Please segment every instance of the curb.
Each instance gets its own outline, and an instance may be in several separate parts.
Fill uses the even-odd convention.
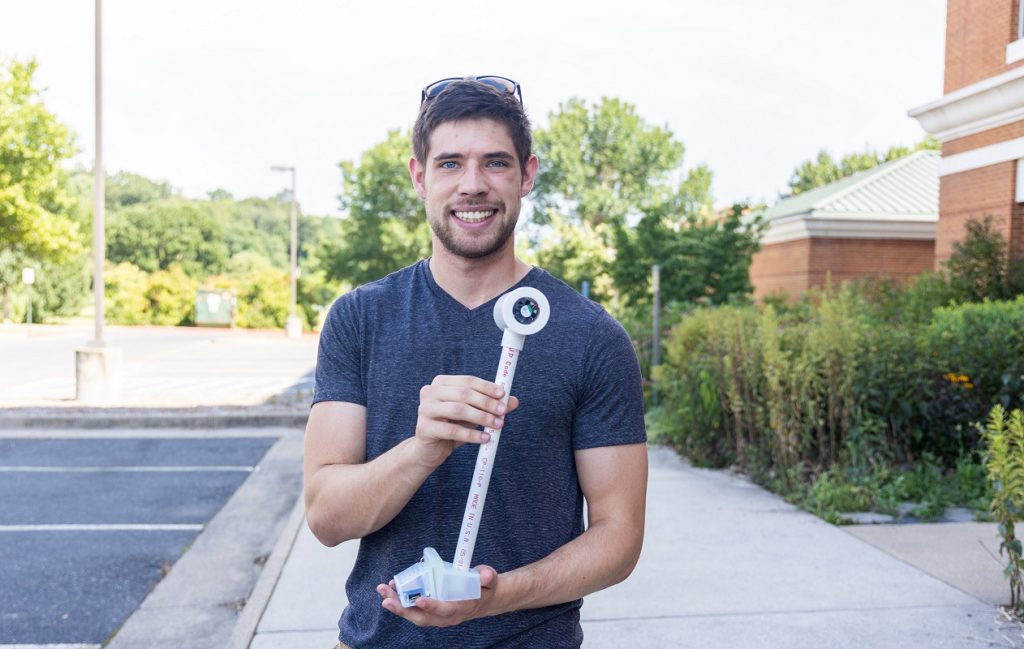
[[[128,428],[142,429],[151,428],[243,428],[266,427],[304,427],[308,417],[308,410],[277,410],[264,412],[239,410],[235,412],[226,412],[222,409],[199,410],[195,409],[120,409],[112,408],[79,410],[67,412],[56,412],[49,410],[15,409],[0,412],[0,429],[95,429]]]
[[[272,551],[257,582],[250,595],[234,627],[229,645],[230,649],[248,649],[255,635],[258,626],[273,594],[286,562],[289,557],[300,529],[305,520],[303,496],[300,492],[287,523]]]

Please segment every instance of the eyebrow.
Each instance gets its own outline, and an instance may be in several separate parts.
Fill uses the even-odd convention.
[[[500,159],[510,161],[514,161],[514,156],[510,153],[506,151],[497,151],[493,152],[490,152],[483,155],[484,159]],[[464,155],[460,153],[450,152],[441,152],[432,158],[436,161],[459,160],[464,158]]]

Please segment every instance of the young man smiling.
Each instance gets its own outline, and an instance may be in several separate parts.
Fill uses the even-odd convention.
[[[631,573],[642,547],[647,469],[640,375],[634,351],[624,330],[600,307],[550,275],[516,258],[513,237],[523,198],[532,190],[538,167],[518,84],[500,76],[442,80],[423,89],[409,172],[432,229],[432,257],[347,294],[334,303],[321,336],[314,401],[306,431],[304,470],[307,520],[316,537],[327,546],[361,538],[357,560],[346,586],[349,603],[339,620],[341,647],[576,648],[583,642],[578,613],[584,596],[619,582]],[[402,609],[389,578],[420,558],[423,547],[434,546],[446,560],[453,556],[478,445],[489,439],[480,426],[504,427],[475,551],[483,589],[480,600],[445,602],[420,597],[412,608]],[[502,339],[491,315],[495,299],[518,285],[540,289],[552,304],[549,325],[530,338],[520,358],[520,373],[506,408],[501,387],[479,377],[492,375]],[[588,525],[583,527],[583,499],[587,501]]]

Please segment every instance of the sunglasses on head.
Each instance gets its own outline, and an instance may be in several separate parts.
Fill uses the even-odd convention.
[[[517,95],[521,104],[522,98],[521,88],[518,82],[512,80],[504,77],[492,75],[484,75],[486,76],[448,78],[437,81],[423,88],[421,92],[421,104],[428,100],[435,97],[450,84],[457,81],[474,80],[494,88],[500,91]]]

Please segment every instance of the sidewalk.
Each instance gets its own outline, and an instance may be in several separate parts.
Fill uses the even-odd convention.
[[[992,555],[998,548],[995,525],[971,523],[834,527],[750,483],[725,472],[693,469],[665,448],[652,448],[646,539],[641,561],[631,577],[621,584],[586,598],[582,611],[586,648],[815,649],[827,648],[888,649],[967,649],[986,647],[1024,647],[1024,631],[1003,619],[994,605],[1008,599],[1009,590]],[[336,620],[345,604],[344,583],[355,556],[356,541],[329,550],[315,541],[303,520],[300,501],[236,630],[235,649],[332,649],[337,638]]]

